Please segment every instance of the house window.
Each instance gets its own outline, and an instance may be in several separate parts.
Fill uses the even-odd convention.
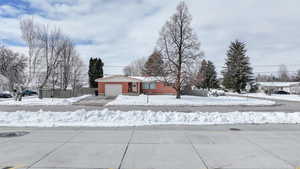
[[[143,89],[156,89],[156,83],[154,82],[150,82],[152,83],[143,83]]]
[[[156,89],[156,83],[150,83],[149,87],[150,85],[150,89]]]

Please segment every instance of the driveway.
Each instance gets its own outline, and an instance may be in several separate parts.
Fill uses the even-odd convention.
[[[9,138],[0,138],[0,169],[9,166],[23,168],[43,169],[47,168],[66,169],[108,168],[119,169],[211,169],[219,168],[260,169],[294,169],[300,166],[300,125],[223,125],[221,126],[160,126],[138,127],[114,128],[4,128],[0,128],[0,132],[17,131],[27,131],[31,133],[21,137]]]

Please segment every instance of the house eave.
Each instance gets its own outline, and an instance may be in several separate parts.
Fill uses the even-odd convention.
[[[142,82],[141,80],[131,77],[119,75],[114,75],[116,76],[111,76],[97,79],[94,81],[99,82]]]

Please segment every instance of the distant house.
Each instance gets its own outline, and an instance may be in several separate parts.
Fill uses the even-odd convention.
[[[281,91],[285,91],[294,94],[300,94],[300,82],[257,82],[258,87],[259,91],[264,92]]]
[[[8,77],[7,79],[4,75],[0,74],[0,92],[5,91],[9,89],[9,82]]]
[[[133,77],[118,75],[114,75],[116,76],[112,76],[96,79],[96,81],[98,84],[98,92],[100,95],[109,96],[116,96],[121,94],[128,95],[150,94],[157,94],[155,95],[164,94],[176,94],[176,91],[169,85],[163,82],[162,78],[158,77]]]

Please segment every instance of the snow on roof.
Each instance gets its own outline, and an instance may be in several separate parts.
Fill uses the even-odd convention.
[[[94,80],[97,82],[151,82],[162,81],[165,79],[162,77],[157,77],[151,76],[153,77],[136,76],[132,76],[116,75],[112,75],[114,76],[109,76],[101,78]]]
[[[257,82],[258,85],[266,87],[289,87],[294,85],[298,85],[299,84],[300,86],[300,82]]]
[[[142,81],[143,82],[151,82],[162,81],[165,79],[162,77],[156,76],[158,77],[153,76],[149,77],[139,76],[129,76],[132,78],[138,79]]]
[[[134,78],[122,75],[112,75],[114,76],[109,76],[101,78],[94,80],[97,82],[141,82],[141,80],[139,79]]]

